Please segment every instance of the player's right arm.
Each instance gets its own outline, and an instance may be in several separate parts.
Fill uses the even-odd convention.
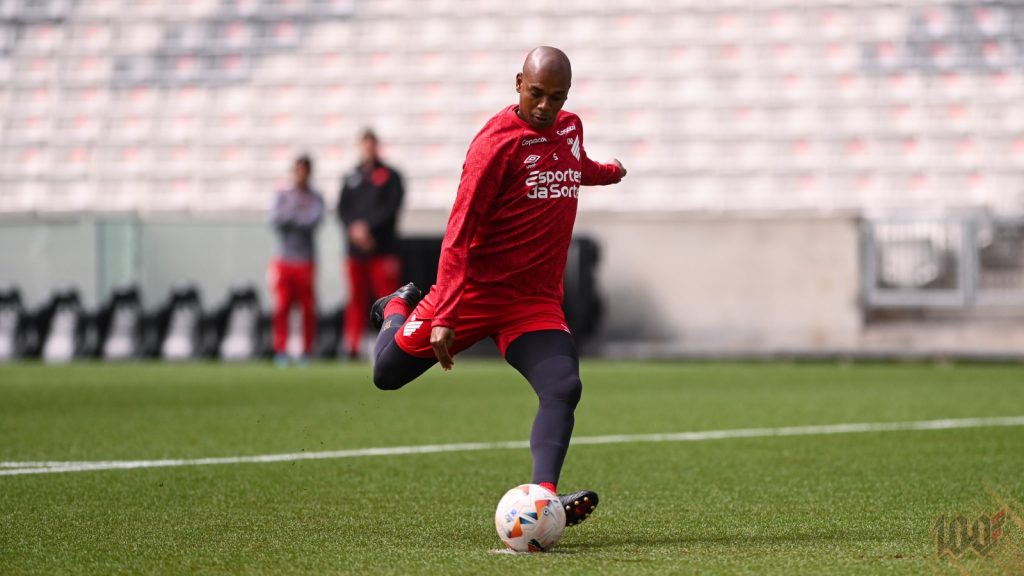
[[[449,351],[458,319],[456,308],[462,296],[469,270],[469,251],[480,221],[487,213],[502,184],[511,150],[510,145],[516,142],[515,138],[500,138],[493,134],[483,132],[475,138],[468,151],[456,197],[443,240],[436,284],[434,288],[437,294],[435,314],[432,323],[431,343],[442,367],[448,369],[453,363]]]
[[[351,223],[352,219],[350,211],[351,199],[351,189],[348,183],[348,177],[347,175],[342,178],[342,185],[340,190],[336,207],[336,213],[337,217],[343,224],[347,225]]]
[[[309,229],[316,228],[321,221],[324,209],[323,198],[318,194],[310,192],[309,197],[298,203],[293,216],[293,223],[296,227]]]
[[[289,196],[286,192],[280,191],[275,194],[274,202],[271,207],[270,222],[275,228],[281,228],[290,224],[292,217],[292,207]]]

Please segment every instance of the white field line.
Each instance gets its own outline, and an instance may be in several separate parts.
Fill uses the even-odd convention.
[[[528,448],[528,441],[507,441],[368,448],[331,451],[188,459],[97,461],[16,461],[0,462],[0,476],[169,467],[286,462],[380,456],[388,456]],[[785,427],[698,431],[677,433],[577,437],[572,440],[573,445],[587,445],[637,443],[690,442],[744,438],[784,437],[903,431],[917,431],[1024,426],[1024,416],[952,419],[898,422],[855,423]]]

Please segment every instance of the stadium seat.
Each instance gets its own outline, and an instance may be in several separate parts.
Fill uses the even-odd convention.
[[[64,42],[65,51],[74,54],[102,54],[110,49],[114,33],[114,26],[92,20],[85,20],[73,23],[70,27]]]
[[[49,363],[64,363],[74,360],[81,351],[86,324],[85,314],[82,308],[77,289],[57,290],[46,305],[37,314],[36,322],[39,327],[41,348],[39,354],[43,361]]]
[[[19,37],[18,50],[20,54],[35,55],[46,55],[56,53],[61,47],[64,39],[65,31],[64,27],[51,22],[39,22],[34,24],[22,25]]]
[[[167,302],[155,315],[152,322],[152,327],[145,340],[145,349],[148,355],[157,356],[165,360],[180,361],[196,359],[200,357],[202,317],[201,300],[197,289],[190,286],[183,286],[173,290]]]
[[[126,16],[120,22],[113,42],[118,48],[118,52],[133,55],[141,55],[150,53],[160,47],[164,39],[165,28],[160,22],[149,19],[138,19]]]
[[[205,199],[199,195],[200,188],[197,180],[189,174],[173,176],[137,183],[138,189],[133,193],[138,202],[136,206],[124,206],[120,209],[142,209],[148,211],[187,211],[191,209],[200,209]]]
[[[206,119],[201,117],[197,114],[186,112],[162,115],[157,118],[157,128],[155,134],[159,142],[166,144],[188,143],[196,141],[204,132]],[[232,125],[228,124],[226,133],[216,132],[215,137],[228,137],[236,139],[240,136],[230,130]]]
[[[579,342],[583,344],[595,334],[602,322],[604,307],[604,302],[598,288],[600,284],[597,279],[597,267],[600,261],[600,246],[593,239],[586,237],[575,237],[570,245],[564,277],[564,292],[566,296],[563,304],[566,321]]]
[[[205,322],[203,342],[205,356],[218,358],[229,361],[240,361],[256,359],[260,356],[261,350],[260,320],[262,313],[257,293],[254,287],[239,287],[231,290],[224,304],[210,315]]]
[[[71,0],[11,0],[4,5],[5,17],[12,19],[16,18],[24,21],[44,23],[50,21],[63,19],[71,10]]]
[[[260,12],[262,0],[223,0],[221,3],[221,8],[224,13],[234,16],[254,16]]]
[[[141,353],[144,316],[139,288],[135,286],[126,286],[114,290],[107,301],[97,313],[97,327],[101,344],[97,356],[105,360],[127,360],[139,357]]]
[[[28,329],[26,313],[21,300],[20,291],[15,287],[0,289],[0,362],[7,362],[19,359],[24,353]]]
[[[87,21],[102,21],[111,19],[117,16],[120,8],[120,0],[90,0],[89,2],[81,3],[75,7],[75,13]]]
[[[321,314],[317,317],[317,327],[315,348],[313,356],[322,359],[337,359],[341,353],[341,347],[343,339],[344,315],[345,310],[344,306],[338,306],[329,312]]]
[[[326,17],[343,17],[352,16],[355,11],[356,0],[308,0],[309,4],[311,10]]]

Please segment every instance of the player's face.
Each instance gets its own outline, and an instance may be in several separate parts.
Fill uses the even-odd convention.
[[[531,72],[519,73],[516,78],[516,87],[519,94],[519,112],[521,117],[535,129],[546,129],[551,127],[554,123],[567,98],[570,87],[570,79],[564,74],[542,71],[537,73]]]
[[[375,162],[378,158],[379,153],[379,149],[377,140],[373,138],[362,138],[360,141],[360,152],[362,161],[365,163]]]
[[[303,188],[307,186],[309,178],[309,169],[305,163],[301,162],[296,162],[293,167],[293,177],[295,185]]]

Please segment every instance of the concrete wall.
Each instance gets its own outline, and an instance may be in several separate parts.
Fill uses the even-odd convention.
[[[149,221],[144,224],[140,236],[141,271],[140,284],[145,294],[164,295],[175,284],[186,282],[197,284],[207,304],[220,302],[233,285],[250,284],[259,287],[263,306],[270,307],[271,299],[266,273],[274,250],[275,238],[271,230],[261,218],[243,220],[190,220],[170,219]],[[316,287],[320,309],[327,310],[347,299],[347,291],[341,278],[341,244],[337,227],[331,219],[318,228],[318,259]]]
[[[89,220],[70,218],[66,219],[49,219],[45,221],[0,219],[0,286],[14,285],[20,288],[23,299],[31,305],[39,304],[55,288],[77,287],[86,303],[91,306],[96,300],[99,268],[98,261],[98,240],[97,227]]]
[[[576,233],[591,236],[601,244],[600,286],[606,302],[606,315],[600,336],[606,352],[620,354],[635,346],[672,353],[729,352],[852,349],[857,346],[863,322],[859,301],[859,237],[855,215],[818,216],[771,216],[663,214],[608,212],[582,212],[577,220]],[[448,214],[440,212],[420,212],[405,216],[404,229],[412,234],[443,231]]]
[[[600,238],[605,254],[600,277],[610,306],[606,335],[610,342],[639,340],[662,342],[691,351],[822,349],[850,348],[856,344],[861,327],[861,313],[858,299],[859,257],[856,219],[849,217],[695,217],[599,214],[582,217],[577,230]]]
[[[594,237],[603,248],[598,278],[607,306],[599,342],[606,352],[620,354],[635,346],[667,353],[754,352],[851,349],[857,347],[862,329],[858,295],[858,224],[853,216],[776,216],[765,218],[745,216],[586,212],[578,220],[577,233]],[[73,220],[0,221],[0,284],[19,284],[32,305],[39,303],[55,286],[77,284],[91,307],[116,284],[133,280],[141,284],[147,306],[158,304],[174,285],[191,281],[200,287],[207,306],[219,303],[232,285],[251,283],[259,287],[266,306],[270,302],[264,275],[275,244],[272,233],[261,217],[214,220],[181,216],[138,221],[122,219],[99,221]],[[336,223],[327,220],[319,232],[318,293],[322,310],[348,300],[340,269],[342,247]],[[409,234],[442,234],[448,217],[445,211],[424,211],[405,214],[402,229]]]

